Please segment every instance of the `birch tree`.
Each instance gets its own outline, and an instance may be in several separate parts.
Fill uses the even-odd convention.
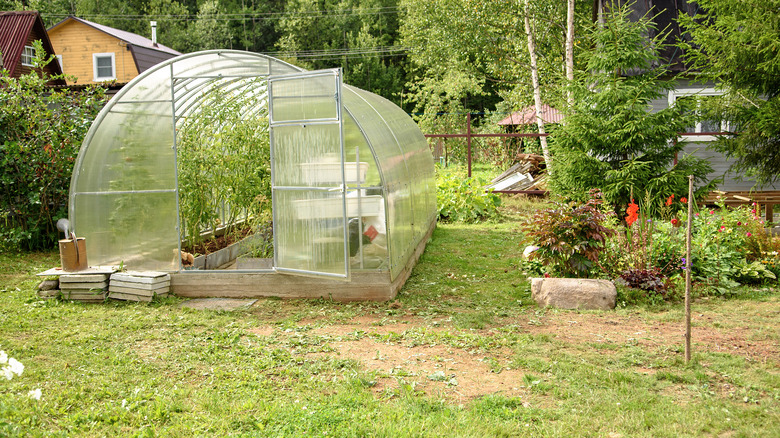
[[[527,35],[528,47],[528,51],[530,59],[530,67],[537,125],[539,134],[541,135],[540,140],[542,150],[545,161],[548,174],[552,175],[553,171],[553,165],[548,147],[544,123],[542,116],[542,108],[541,93],[539,81],[538,57],[536,52],[535,29],[531,19],[531,13],[529,0],[524,0],[524,19],[525,31]]]

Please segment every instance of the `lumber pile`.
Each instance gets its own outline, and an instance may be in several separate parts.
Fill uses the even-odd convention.
[[[144,271],[127,271],[113,274],[110,279],[109,292],[109,298],[120,300],[150,302],[156,296],[167,296],[170,290],[170,275],[164,272]]]
[[[486,188],[496,191],[516,191],[539,190],[546,190],[547,175],[544,171],[544,159],[542,156],[533,154],[518,154],[516,163],[493,180]]]

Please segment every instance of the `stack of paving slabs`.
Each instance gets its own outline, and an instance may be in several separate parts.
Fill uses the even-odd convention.
[[[110,279],[109,292],[109,298],[120,300],[133,301],[141,301],[150,302],[156,296],[167,296],[170,289],[170,278],[169,274],[163,272],[145,271],[129,271],[127,272],[119,272],[112,275]]]
[[[105,300],[111,274],[107,273],[91,273],[87,274],[64,274],[59,277],[59,285],[61,293],[63,299],[82,302],[90,302],[94,303],[101,302]]]

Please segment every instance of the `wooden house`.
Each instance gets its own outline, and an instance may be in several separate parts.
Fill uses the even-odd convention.
[[[631,9],[630,19],[637,20],[641,17],[651,17],[656,26],[649,36],[654,37],[661,33],[666,33],[666,41],[669,45],[661,49],[661,58],[675,83],[675,88],[668,92],[666,96],[651,102],[653,112],[672,106],[678,99],[690,99],[700,102],[723,92],[713,83],[701,83],[694,77],[688,75],[688,67],[685,63],[684,54],[674,43],[679,39],[687,39],[678,22],[678,18],[683,15],[694,16],[699,10],[700,6],[693,0],[596,0],[593,5],[593,21],[600,21],[604,10],[612,4],[627,4]],[[780,204],[780,183],[758,186],[754,180],[744,175],[736,174],[732,169],[733,161],[720,152],[710,147],[719,136],[729,129],[725,121],[713,120],[699,120],[678,138],[685,143],[682,153],[708,159],[713,171],[707,176],[712,180],[719,179],[718,191],[710,194],[705,202],[711,203],[718,197],[724,198],[727,204],[741,204],[755,202],[762,208],[765,218],[769,221],[773,220],[774,204]]]
[[[39,13],[35,11],[0,11],[0,69],[5,70],[10,77],[17,78],[34,70],[33,61],[36,55],[33,42],[37,40],[41,41],[43,48],[48,55],[55,54],[54,50]],[[59,63],[51,62],[44,69],[49,75],[57,75],[62,73]],[[54,85],[65,85],[63,80],[52,81]]]
[[[85,20],[74,16],[70,16],[51,27],[48,31],[54,48],[60,57],[62,67],[64,72],[75,77],[75,82],[68,78],[68,83],[86,84],[113,81],[123,84],[128,82],[154,65],[182,54],[157,42],[153,30],[151,39],[132,33]]]

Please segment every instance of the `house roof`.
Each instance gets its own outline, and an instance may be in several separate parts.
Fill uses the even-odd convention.
[[[49,32],[69,21],[75,21],[94,28],[100,31],[123,41],[130,45],[152,51],[162,52],[171,55],[176,56],[181,55],[181,53],[159,43],[155,44],[149,39],[131,32],[113,28],[86,20],[73,16],[68,17],[49,28]],[[165,59],[172,57],[168,55]]]
[[[35,30],[40,39],[47,54],[54,54],[54,50],[51,43],[40,15],[37,11],[0,11],[0,49],[3,59],[3,67],[9,71],[9,75],[13,77],[19,65],[24,46],[26,45],[30,33]],[[58,62],[53,62],[49,64],[55,74],[61,74],[62,72]]]
[[[536,123],[536,111],[535,106],[530,106],[521,110],[514,112],[504,119],[497,123],[500,125],[505,126],[514,125],[530,125]],[[546,123],[560,123],[563,119],[563,115],[560,111],[545,104],[542,104],[542,120]]]

